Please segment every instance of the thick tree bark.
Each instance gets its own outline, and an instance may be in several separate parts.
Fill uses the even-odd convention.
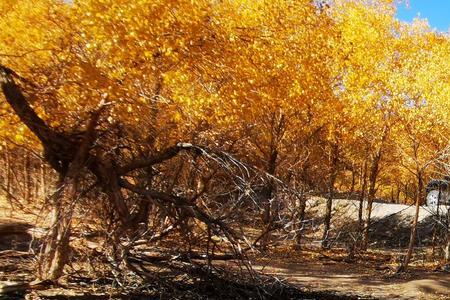
[[[54,281],[61,277],[65,266],[68,261],[70,249],[69,242],[71,231],[71,224],[73,209],[72,201],[76,195],[76,183],[74,179],[69,177],[61,178],[55,194],[51,203],[52,207],[52,223],[50,232],[43,247],[39,257],[38,278],[42,280],[49,280]]]
[[[69,242],[73,207],[73,203],[76,199],[76,183],[81,172],[88,161],[90,148],[96,136],[95,130],[102,108],[92,113],[88,126],[81,141],[75,142],[67,135],[57,132],[45,123],[36,113],[30,105],[18,86],[14,81],[13,76],[19,77],[12,70],[0,65],[0,85],[5,98],[21,121],[32,131],[41,142],[45,151],[45,158],[60,175],[58,188],[53,198],[52,209],[52,226],[47,241],[44,245],[40,254],[38,275],[40,279],[56,280],[61,276],[69,254]]]
[[[103,190],[108,196],[111,202],[115,207],[120,220],[123,228],[124,227],[128,226],[130,221],[130,214],[129,210],[127,206],[118,181],[119,177],[114,166],[112,159],[104,156],[101,160],[97,160],[96,165],[96,173],[95,173],[100,180]]]
[[[149,221],[150,212],[152,208],[152,203],[147,201],[141,201],[141,202],[137,204],[136,214],[135,212],[131,217],[132,219],[132,226],[136,228],[140,226],[141,223],[146,229]],[[144,181],[143,187],[147,189],[151,189],[152,187],[152,178],[153,176],[151,168],[152,167],[146,169],[151,169],[145,171],[146,178],[142,179],[142,181]]]
[[[13,109],[22,122],[32,131],[41,142],[45,150],[45,154],[46,158],[53,168],[60,173],[65,173],[69,164],[73,159],[78,148],[77,145],[66,136],[57,132],[43,121],[36,113],[30,105],[18,86],[14,81],[13,76],[18,76],[11,70],[1,65],[0,66],[0,86],[2,91],[5,96],[6,100]]]
[[[68,261],[70,252],[69,242],[71,231],[72,216],[75,203],[77,200],[77,182],[85,166],[89,156],[89,150],[96,137],[95,129],[101,112],[100,109],[92,114],[85,133],[73,161],[70,164],[66,173],[60,175],[60,183],[55,194],[54,200],[52,204],[52,224],[51,231],[41,253],[39,261],[39,278],[43,280],[47,280],[56,281],[63,273],[64,267]]]

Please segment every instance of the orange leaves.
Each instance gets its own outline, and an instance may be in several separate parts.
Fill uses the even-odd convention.
[[[296,157],[292,150],[303,151],[301,144],[317,131],[314,141],[318,150],[324,143],[340,141],[351,155],[360,155],[362,145],[377,148],[385,127],[392,128],[390,143],[404,140],[406,127],[412,125],[420,136],[439,136],[437,127],[449,130],[450,103],[449,98],[450,43],[448,38],[431,33],[422,23],[401,24],[394,18],[395,8],[391,1],[338,0],[329,8],[319,9],[308,0],[293,1],[237,0],[212,1],[208,0],[79,0],[70,5],[65,2],[48,0],[0,1],[0,52],[14,56],[0,56],[0,63],[10,66],[38,85],[29,91],[45,119],[55,126],[64,129],[85,120],[89,111],[96,107],[103,93],[107,93],[112,104],[108,117],[109,123],[119,123],[145,137],[150,129],[157,131],[158,143],[187,139],[200,135],[214,137],[226,134],[236,140],[250,141],[256,157],[271,147],[279,148],[283,155]],[[279,119],[284,119],[278,132],[274,128]],[[5,122],[0,124],[2,130],[11,125]]]

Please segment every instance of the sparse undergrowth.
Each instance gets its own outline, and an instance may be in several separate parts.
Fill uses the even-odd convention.
[[[88,263],[78,254],[74,256],[81,261],[71,261],[66,270],[67,275],[62,278],[58,285],[50,285],[41,290],[34,289],[3,295],[1,299],[53,299],[58,300],[67,299],[71,300],[100,299],[252,299],[378,299],[367,293],[362,293],[358,290],[337,288],[339,284],[339,277],[348,276],[343,274],[359,275],[362,280],[403,282],[418,278],[414,274],[414,269],[409,273],[393,277],[393,270],[396,263],[395,258],[389,251],[379,251],[358,254],[352,262],[346,261],[347,249],[334,249],[327,251],[305,248],[301,251],[292,250],[287,246],[269,247],[265,253],[255,254],[250,257],[257,271],[249,273],[241,271],[235,261],[224,261],[217,263],[210,269],[194,260],[190,262],[182,261],[160,262],[156,265],[146,267],[151,271],[148,278],[141,278],[135,274],[113,274],[105,265],[103,270],[97,269],[96,275],[89,270]],[[33,278],[34,256],[28,252],[12,250],[4,250],[0,255],[1,281],[30,282]],[[308,284],[297,284],[288,277],[316,272],[316,277]],[[319,286],[311,289],[317,282],[321,276],[331,277],[336,275],[336,288]],[[274,268],[279,264],[285,264],[287,273],[278,273]],[[342,269],[350,270],[350,273],[339,273]],[[297,270],[297,265],[301,265],[305,269]],[[446,299],[445,298],[430,298],[423,299]],[[320,274],[321,267],[325,272]],[[360,285],[368,284],[361,281]]]

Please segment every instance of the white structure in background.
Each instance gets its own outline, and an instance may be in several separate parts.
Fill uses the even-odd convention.
[[[450,183],[448,179],[450,179],[449,177],[444,180],[431,180],[428,184],[426,188],[426,204],[429,210],[433,212],[433,213],[437,213],[441,215],[447,213],[448,209],[450,209]]]

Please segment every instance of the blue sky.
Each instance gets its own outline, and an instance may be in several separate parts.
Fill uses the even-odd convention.
[[[450,22],[450,0],[409,0],[409,5],[407,6],[404,2],[398,5],[397,17],[401,20],[409,22],[419,15],[420,15],[420,18],[427,18],[431,28],[435,28],[440,31],[445,32],[449,32]]]

